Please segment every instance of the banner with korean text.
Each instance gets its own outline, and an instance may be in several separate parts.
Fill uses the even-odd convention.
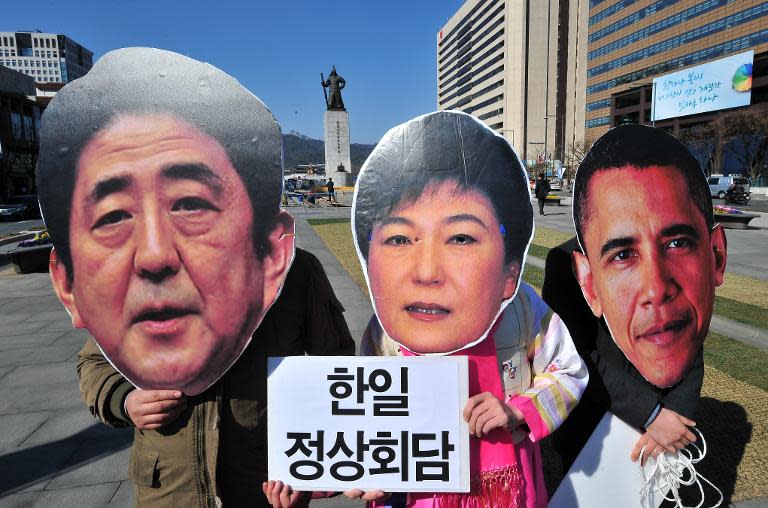
[[[469,439],[467,425],[461,414],[468,398],[467,357],[312,357],[269,358],[268,391],[268,460],[269,478],[283,481],[296,490],[382,490],[392,492],[469,492]]]
[[[653,97],[652,119],[656,121],[706,112],[732,108],[749,105],[751,100],[752,70],[754,51],[749,51],[697,66],[691,67],[655,78],[653,82]]]

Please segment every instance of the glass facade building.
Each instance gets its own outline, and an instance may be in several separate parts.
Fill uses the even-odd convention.
[[[768,2],[754,0],[590,0],[589,31],[587,49],[586,136],[594,139],[613,126],[629,122],[650,123],[653,78],[751,49],[755,51],[755,80],[752,87],[762,87],[760,72],[764,53],[768,53]],[[680,119],[666,121],[675,128],[679,127]],[[695,117],[682,120],[689,123],[703,120]],[[760,97],[759,93],[753,96],[753,103]]]

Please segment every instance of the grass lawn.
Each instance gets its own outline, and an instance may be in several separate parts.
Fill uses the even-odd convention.
[[[708,446],[708,457],[697,466],[697,470],[723,490],[727,500],[738,501],[768,495],[768,482],[764,481],[768,470],[768,395],[768,353],[711,332],[705,343],[705,376],[701,400],[696,418],[698,427],[704,435]],[[718,314],[768,329],[765,310],[768,303],[768,284],[746,277],[729,274],[723,287],[718,289],[715,310]],[[349,219],[307,219],[362,290],[367,293],[366,283],[353,245]],[[570,238],[568,234],[538,227],[529,254],[544,259],[548,250]],[[525,267],[523,279],[539,291],[543,282],[543,270],[529,264]]]
[[[766,330],[768,330],[768,282],[737,274],[726,273],[724,285],[716,289],[715,313],[724,317]],[[547,228],[538,227],[535,233],[533,242],[529,249],[529,255],[544,260],[550,249],[571,238],[571,235]],[[536,284],[525,278],[526,282],[534,285]]]

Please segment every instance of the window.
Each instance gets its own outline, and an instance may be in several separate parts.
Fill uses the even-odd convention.
[[[478,119],[483,120],[485,120],[492,117],[497,116],[503,113],[503,108],[498,108],[500,109],[492,110],[484,114],[479,116]]]
[[[586,111],[591,111],[605,108],[610,107],[610,99],[604,99],[602,100],[601,100],[589,103],[586,106]]]
[[[600,117],[592,119],[585,121],[585,127],[588,128],[602,126],[607,125],[611,122],[609,117]]]
[[[22,139],[23,134],[21,116],[17,111],[11,111],[11,117],[12,137],[17,140]]]
[[[675,70],[681,67],[692,65],[701,61],[710,60],[725,54],[732,54],[763,43],[768,42],[768,28],[754,33],[697,51],[663,63],[652,66],[589,86],[586,91],[587,95],[611,88],[618,85],[635,81],[649,76],[658,75],[670,70]]]
[[[652,45],[640,50],[589,69],[588,78],[634,62],[680,46],[705,37],[768,15],[768,2],[763,4],[743,11],[734,15],[729,16],[687,32]],[[651,34],[643,35],[644,30],[636,33],[644,36],[636,39],[644,38]],[[631,39],[635,34],[626,38]]]
[[[588,42],[592,43],[606,36],[645,18],[669,6],[676,4],[680,0],[661,0],[652,4],[647,7],[617,21],[591,34],[588,38]],[[629,6],[637,0],[626,0],[617,4],[598,14],[595,18],[602,15],[607,11],[617,12],[612,10],[620,6]],[[735,1],[733,0],[714,0],[725,3]],[[590,21],[590,25],[595,24]],[[705,3],[711,3],[711,0]],[[669,20],[676,16],[672,16]],[[604,16],[603,19],[608,16]]]

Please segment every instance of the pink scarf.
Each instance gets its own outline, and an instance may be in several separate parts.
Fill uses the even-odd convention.
[[[470,437],[470,448],[471,492],[466,494],[410,493],[408,506],[421,506],[430,505],[441,508],[516,508],[524,506],[524,481],[519,462],[519,457],[510,432],[505,429],[496,428],[481,439]],[[467,356],[469,361],[469,397],[484,392],[489,392],[501,400],[505,400],[497,363],[497,354],[493,337],[494,328],[483,341],[470,348],[453,354]],[[404,356],[415,356],[404,348],[402,349]]]

